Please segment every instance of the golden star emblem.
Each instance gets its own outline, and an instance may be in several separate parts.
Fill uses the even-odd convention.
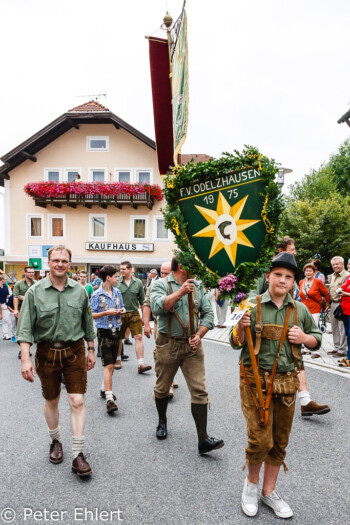
[[[218,253],[221,249],[225,249],[228,256],[231,261],[233,266],[235,266],[238,244],[249,247],[254,247],[246,236],[242,231],[261,221],[259,220],[244,220],[240,219],[243,210],[248,197],[248,195],[235,204],[231,207],[220,191],[216,210],[210,209],[195,205],[195,207],[207,221],[210,224],[192,236],[197,237],[213,237],[213,241],[209,255],[209,259]]]

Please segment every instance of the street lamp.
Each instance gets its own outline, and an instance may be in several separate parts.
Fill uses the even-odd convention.
[[[276,175],[276,179],[275,180],[277,185],[281,188],[283,187],[284,183],[284,178],[285,174],[288,174],[293,172],[293,170],[291,169],[281,167]]]

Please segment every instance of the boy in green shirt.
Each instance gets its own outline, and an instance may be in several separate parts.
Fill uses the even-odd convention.
[[[241,348],[241,374],[240,379],[241,407],[247,422],[248,444],[246,451],[246,458],[248,466],[248,475],[245,481],[241,503],[244,513],[249,516],[255,516],[258,511],[258,486],[260,469],[264,462],[264,476],[261,500],[274,511],[279,518],[290,518],[294,512],[275,490],[275,486],[280,468],[284,461],[294,415],[296,394],[299,384],[298,374],[301,364],[301,345],[316,349],[320,347],[322,336],[308,310],[301,302],[295,302],[289,294],[299,273],[294,256],[289,253],[282,252],[275,257],[271,263],[271,270],[266,275],[270,288],[261,296],[256,296],[256,307],[245,313],[230,337],[231,345],[235,348]],[[245,334],[245,327],[250,327],[254,346],[250,353]],[[256,357],[251,360],[251,354]]]

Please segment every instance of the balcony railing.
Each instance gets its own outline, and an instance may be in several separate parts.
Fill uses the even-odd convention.
[[[40,183],[29,183],[25,186],[24,191],[35,200],[35,205],[45,208],[49,205],[59,208],[65,205],[69,207],[76,208],[78,205],[89,208],[93,206],[98,206],[105,209],[109,206],[114,206],[121,209],[123,206],[128,205],[135,209],[139,206],[145,206],[151,210],[155,199],[159,201],[163,199],[163,195],[161,189],[158,185],[152,185],[120,183],[68,183],[38,182]]]
[[[34,196],[35,205],[45,208],[48,205],[59,208],[65,205],[69,207],[75,208],[80,205],[87,208],[92,208],[92,206],[98,206],[105,209],[109,206],[114,206],[120,209],[125,205],[129,205],[136,210],[138,206],[147,206],[147,208],[152,209],[154,202],[154,198],[147,193],[141,193],[136,195],[120,194],[116,196],[102,195],[83,195],[71,194],[60,197],[44,197]]]

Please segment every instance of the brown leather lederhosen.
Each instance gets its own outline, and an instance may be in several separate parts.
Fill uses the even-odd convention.
[[[258,398],[254,395],[248,380],[245,368],[243,362],[243,357],[241,360],[241,370],[258,412],[259,422],[260,426],[266,426],[268,421],[268,413],[272,395],[276,370],[285,338],[286,338],[289,326],[289,321],[292,307],[288,304],[284,325],[279,325],[269,324],[263,325],[262,322],[261,295],[256,295],[256,316],[255,331],[256,335],[254,351],[255,359],[252,363],[252,367],[258,369],[259,355],[262,337],[267,339],[276,340],[280,340],[278,351],[276,355],[275,361],[271,371],[271,380],[267,392],[265,403],[261,403],[259,400],[263,399],[260,379],[258,374],[258,380],[256,387],[258,394]],[[299,371],[298,365],[300,357],[297,349],[297,345],[292,344],[292,351],[295,371]],[[298,319],[297,303],[293,300],[294,305],[293,314],[293,325],[297,325]]]

